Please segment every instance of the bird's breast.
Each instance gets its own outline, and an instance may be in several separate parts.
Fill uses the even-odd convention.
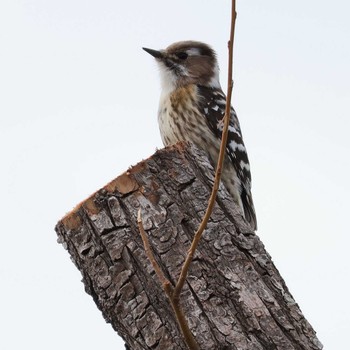
[[[161,136],[165,147],[181,141],[188,141],[193,143],[198,147],[206,151],[214,162],[216,162],[220,145],[220,141],[209,128],[206,117],[201,110],[199,103],[201,98],[198,94],[197,85],[190,85],[175,90],[166,96],[162,96],[160,101],[158,119]]]
[[[180,141],[190,141],[197,144],[196,139],[201,132],[206,126],[206,122],[204,117],[200,112],[198,108],[198,102],[197,87],[193,84],[173,90],[171,93],[161,96],[158,115],[158,119],[161,136],[165,147]]]

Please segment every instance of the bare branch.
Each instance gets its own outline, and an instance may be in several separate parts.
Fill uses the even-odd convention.
[[[150,246],[148,238],[143,226],[141,213],[141,209],[139,209],[137,219],[139,231],[143,242],[146,254],[151,263],[157,275],[170,302],[177,320],[179,326],[184,337],[186,343],[190,350],[198,350],[200,349],[196,341],[191,332],[184,314],[178,299],[173,299],[173,287],[170,282],[165,276],[159,265],[155,259],[152,251]]]
[[[223,129],[219,155],[216,171],[214,183],[206,212],[198,229],[195,235],[185,261],[179,278],[174,290],[173,298],[178,298],[184,285],[188,272],[189,268],[203,232],[206,227],[212,212],[214,205],[220,182],[222,172],[223,162],[225,156],[228,133],[228,129],[230,118],[231,94],[232,96],[233,82],[232,78],[233,72],[233,48],[235,24],[237,14],[236,11],[235,0],[232,0],[231,20],[230,38],[228,44],[229,55],[228,68],[228,88],[227,92],[225,113],[224,120],[224,127]]]
[[[142,224],[141,211],[138,212],[138,223],[139,229],[144,245],[146,253],[156,272],[170,301],[178,323],[184,336],[186,343],[191,350],[199,350],[199,347],[189,328],[188,324],[180,304],[180,295],[184,285],[192,260],[201,237],[206,227],[212,212],[219,187],[222,171],[223,163],[226,151],[226,147],[228,134],[228,128],[230,120],[230,114],[231,98],[233,86],[232,75],[232,70],[234,33],[236,16],[235,4],[235,0],[232,0],[230,38],[228,44],[229,55],[228,70],[228,88],[227,92],[223,131],[214,183],[205,214],[192,242],[184,263],[178,280],[175,289],[165,277],[154,257],[146,234]]]
[[[171,286],[170,282],[169,281],[165,276],[159,265],[155,259],[149,243],[148,237],[145,231],[143,226],[141,213],[141,209],[139,209],[137,219],[138,226],[140,234],[142,239],[146,254],[152,265],[159,279],[163,286],[167,285]],[[173,288],[171,287],[167,287],[167,290],[171,289],[171,293]]]
[[[228,44],[229,55],[228,70],[228,86],[223,130],[218,161],[216,169],[215,178],[211,194],[206,212],[192,242],[184,263],[177,283],[174,289],[164,275],[156,261],[151,250],[147,236],[143,228],[140,209],[138,213],[138,223],[140,232],[144,245],[146,253],[153,266],[158,277],[161,282],[174,310],[178,323],[181,328],[187,344],[190,349],[199,349],[199,348],[189,328],[179,302],[179,297],[184,285],[189,269],[189,268],[203,232],[206,227],[212,212],[219,187],[221,177],[224,158],[225,157],[229,123],[230,119],[230,114],[231,98],[233,86],[232,75],[232,70],[234,33],[236,16],[235,0],[232,0],[230,38]]]

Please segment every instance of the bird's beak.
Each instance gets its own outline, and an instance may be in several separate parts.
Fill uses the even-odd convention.
[[[157,59],[162,59],[163,57],[163,53],[160,51],[155,50],[147,48],[143,48],[144,52],[145,51]]]

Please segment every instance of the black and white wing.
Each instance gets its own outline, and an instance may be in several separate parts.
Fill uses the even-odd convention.
[[[235,169],[239,183],[237,184],[243,206],[245,218],[256,231],[257,228],[257,224],[255,211],[251,191],[251,178],[250,167],[247,152],[243,140],[238,118],[233,108],[231,106],[231,113],[226,150],[227,154]],[[206,118],[209,127],[216,137],[218,137],[221,141],[221,137],[224,124],[223,120],[225,112],[226,101],[226,97],[222,90],[203,86],[198,86],[198,92],[201,97],[200,106],[201,112]]]

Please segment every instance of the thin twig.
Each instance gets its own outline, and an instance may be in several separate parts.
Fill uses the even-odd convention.
[[[142,221],[141,213],[141,209],[138,210],[137,221],[139,230],[144,246],[146,254],[152,265],[159,279],[163,286],[167,285],[171,285],[169,281],[165,276],[159,265],[155,259],[149,243],[148,237],[144,229]]]
[[[185,317],[185,315],[178,299],[174,300],[173,298],[169,298],[176,317],[178,324],[184,337],[184,339],[187,345],[190,350],[200,350],[200,348],[191,331],[188,325],[188,323]]]
[[[227,92],[225,113],[224,120],[224,125],[218,160],[213,187],[209,200],[206,212],[198,229],[195,235],[185,261],[182,267],[181,273],[175,288],[171,284],[169,280],[165,276],[155,259],[150,246],[148,238],[142,223],[141,210],[138,211],[138,216],[137,220],[140,233],[142,238],[146,253],[160,281],[173,309],[178,323],[184,337],[185,342],[190,350],[198,350],[200,349],[189,327],[182,308],[180,304],[180,294],[184,285],[188,272],[191,263],[202,234],[207,225],[213,209],[221,178],[223,163],[226,151],[226,147],[230,117],[231,96],[233,87],[232,72],[233,48],[235,24],[236,17],[235,0],[232,0],[230,38],[228,44],[229,57],[228,68],[228,88]]]
[[[177,322],[179,326],[184,337],[185,342],[190,350],[201,350],[192,334],[187,322],[185,315],[181,306],[178,299],[174,300],[173,297],[173,287],[170,282],[165,276],[159,265],[155,259],[149,243],[148,237],[144,229],[142,221],[141,209],[139,209],[137,219],[139,231],[143,242],[146,254],[152,265],[157,275],[170,302],[176,317]]]
[[[206,212],[198,229],[195,235],[183,266],[177,283],[174,289],[173,297],[175,300],[179,299],[180,294],[184,285],[188,272],[191,263],[203,232],[206,227],[214,206],[220,182],[224,158],[226,151],[226,146],[228,134],[228,129],[230,118],[230,114],[231,98],[233,86],[232,74],[233,68],[232,62],[233,60],[233,50],[234,34],[236,15],[235,0],[232,0],[231,19],[231,23],[230,38],[228,44],[229,57],[228,68],[228,88],[227,92],[225,113],[224,120],[224,127],[223,129],[219,155],[216,171],[214,183]]]

